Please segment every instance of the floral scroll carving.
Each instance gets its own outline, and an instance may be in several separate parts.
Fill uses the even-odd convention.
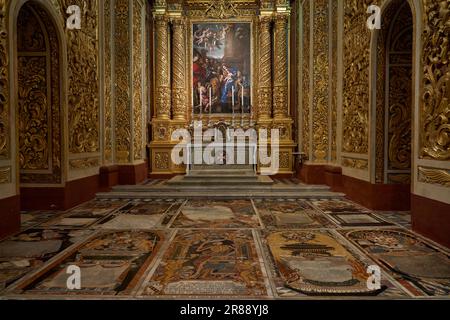
[[[10,129],[9,124],[9,92],[8,94],[9,78],[8,70],[9,64],[9,58],[7,50],[7,41],[6,18],[6,0],[0,0],[0,159],[5,159],[9,158],[10,151],[9,133]]]
[[[439,160],[450,160],[450,107],[449,103],[450,97],[450,43],[448,37],[450,30],[450,5],[449,1],[424,0],[424,21],[425,29],[423,35],[423,59],[424,79],[422,101],[421,120],[423,131],[421,135],[421,157]]]
[[[367,16],[366,12],[369,5],[374,4],[372,0],[345,0],[344,25],[344,87],[343,97],[344,101],[343,110],[343,151],[348,152],[362,154],[368,154],[369,124],[369,85],[368,81],[369,77],[370,51],[369,47],[370,39],[370,33],[366,23]]]

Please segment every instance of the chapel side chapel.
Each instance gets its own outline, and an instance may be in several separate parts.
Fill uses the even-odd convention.
[[[279,181],[298,181],[280,194],[312,197],[315,191],[333,192],[373,211],[410,211],[413,231],[445,247],[450,247],[450,42],[450,2],[446,0],[166,0],[0,0],[0,239],[16,233],[21,229],[21,212],[68,210],[95,198],[97,194],[117,193],[117,197],[132,197],[138,192],[157,193],[168,198],[179,192],[184,197],[229,194],[237,185],[254,191],[278,188]],[[265,166],[258,161],[250,167],[227,164],[228,158],[220,165],[182,165],[172,162],[172,149],[180,142],[171,136],[179,128],[193,134],[194,120],[201,123],[204,130],[214,128],[226,135],[226,129],[279,129],[279,171],[271,176],[261,175]],[[80,7],[81,29],[67,28],[67,8],[72,5]],[[367,23],[369,5],[379,5],[382,28],[370,30]],[[187,146],[188,153],[204,146]],[[254,153],[246,149],[247,158]]]

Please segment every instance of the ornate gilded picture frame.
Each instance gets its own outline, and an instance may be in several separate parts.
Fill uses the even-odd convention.
[[[191,19],[189,26],[188,50],[190,55],[188,61],[189,89],[191,109],[195,115],[210,113],[214,116],[228,117],[235,113],[250,114],[254,102],[256,71],[254,65],[255,57],[253,19],[239,19],[215,20],[207,20]]]

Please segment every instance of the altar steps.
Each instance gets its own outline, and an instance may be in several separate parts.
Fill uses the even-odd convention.
[[[319,186],[294,183],[288,183],[278,180],[272,181],[272,183],[248,185],[248,183],[230,184],[224,184],[222,179],[220,179],[221,183],[209,184],[192,184],[188,183],[183,185],[171,184],[166,181],[161,183],[133,186],[118,186],[113,188],[112,192],[98,194],[99,198],[143,199],[148,198],[184,198],[188,199],[196,198],[203,199],[207,198],[228,199],[261,198],[306,198],[313,199],[340,198],[345,194],[332,192],[328,186]]]

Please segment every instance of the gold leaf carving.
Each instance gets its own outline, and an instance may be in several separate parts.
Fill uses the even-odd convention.
[[[205,15],[210,18],[225,19],[231,18],[236,16],[240,14],[239,13],[236,8],[236,4],[233,3],[233,1],[227,0],[211,0],[210,3],[205,12]]]
[[[368,160],[362,159],[344,158],[342,160],[342,165],[345,167],[363,170],[368,169]]]
[[[160,170],[168,170],[170,167],[170,160],[169,153],[165,152],[157,152],[154,159],[155,161],[155,167]]]
[[[0,0],[0,159],[5,159],[9,158],[10,153],[9,149],[10,147],[9,143],[10,137],[9,112],[9,96],[8,92],[9,84],[9,75],[8,71],[9,65],[8,46],[7,48],[8,43],[7,39],[8,35],[6,28],[6,0]]]
[[[104,145],[105,151],[104,158],[107,163],[114,162],[112,157],[113,153],[113,143],[112,138],[113,134],[112,121],[112,73],[112,54],[111,49],[112,39],[111,6],[111,0],[105,0],[104,5],[105,36],[104,37],[105,41],[104,43],[105,49],[104,53],[105,59],[105,72],[104,99],[104,121],[105,125],[104,132]]]
[[[450,170],[435,169],[433,168],[420,167],[418,168],[419,176],[419,181],[425,183],[436,184],[441,185],[446,187],[450,187]]]
[[[0,184],[7,184],[11,182],[11,168],[9,167],[3,167],[5,168],[0,168]]]
[[[329,60],[328,33],[329,29],[328,0],[319,0],[314,2],[314,25],[313,50],[314,54],[313,75],[314,86],[313,109],[313,131],[312,135],[313,141],[313,150],[314,160],[321,162],[325,161],[328,154],[329,132],[329,113],[328,109],[329,97]]]
[[[259,77],[259,118],[270,118],[272,110],[272,47],[270,29],[271,17],[261,17],[259,24],[260,31],[259,38]]]
[[[377,1],[367,0],[345,0],[344,5],[344,37],[343,41],[344,49],[344,59],[343,120],[343,151],[348,152],[362,154],[368,154],[369,116],[369,85],[370,37],[370,32],[366,25],[367,16],[366,12],[369,5],[373,4],[377,4]]]
[[[186,42],[185,38],[186,30],[186,21],[182,18],[177,18],[173,20],[173,37],[172,78],[173,78],[172,85],[172,101],[173,105],[172,107],[174,119],[181,120],[186,120],[187,102],[186,77]]]
[[[99,85],[98,54],[99,50],[98,33],[98,17],[99,11],[98,0],[60,0],[61,15],[65,18],[67,15],[65,11],[70,5],[78,5],[82,10],[82,29],[75,32],[71,30],[66,31],[69,78],[68,89],[69,103],[68,107],[69,113],[69,148],[70,152],[75,154],[82,153],[99,152]]]
[[[18,99],[19,165],[21,170],[20,181],[26,183],[61,183],[61,160],[62,154],[61,137],[60,74],[59,51],[56,29],[46,11],[36,4],[29,2],[22,7],[17,23],[18,29]]]
[[[171,100],[170,91],[170,73],[168,45],[168,18],[164,15],[156,15],[155,18],[156,46],[156,51],[155,55],[156,59],[155,66],[156,95],[155,100],[155,105],[158,118],[163,119],[170,119],[170,104]]]
[[[273,71],[274,82],[273,85],[273,101],[274,116],[277,118],[286,118],[288,113],[288,57],[287,30],[289,15],[287,14],[279,14],[275,16],[274,37],[274,66],[276,66]]]
[[[450,2],[446,1],[424,0],[424,16],[423,51],[424,79],[422,100],[421,123],[424,130],[421,135],[421,157],[439,160],[450,160],[450,107],[449,103],[450,99],[450,43],[448,36],[450,33]]]
[[[142,3],[139,1],[133,1],[133,69],[133,101],[133,121],[134,125],[133,129],[134,133],[134,159],[138,160],[143,158],[143,124],[142,114],[143,116],[142,85],[143,74],[142,69],[143,60],[142,39],[142,20],[141,16],[142,8]]]
[[[303,152],[307,155],[309,155],[310,147],[310,94],[311,96],[310,87],[310,57],[311,53],[310,42],[310,29],[311,25],[310,20],[310,11],[311,1],[307,0],[303,4],[303,41],[304,45],[303,50],[303,71],[302,69],[303,77],[303,121],[302,119],[303,127]]]
[[[85,169],[99,166],[100,162],[99,158],[88,158],[86,159],[82,159],[70,160],[70,165],[71,169]]]
[[[115,0],[115,49],[116,65],[115,69],[116,79],[116,88],[115,92],[116,99],[115,122],[115,131],[117,155],[117,161],[120,163],[128,163],[133,155],[131,153],[131,137],[132,133],[131,128],[131,114],[130,71],[131,58],[129,49],[131,44],[130,42],[129,13],[129,0]]]

